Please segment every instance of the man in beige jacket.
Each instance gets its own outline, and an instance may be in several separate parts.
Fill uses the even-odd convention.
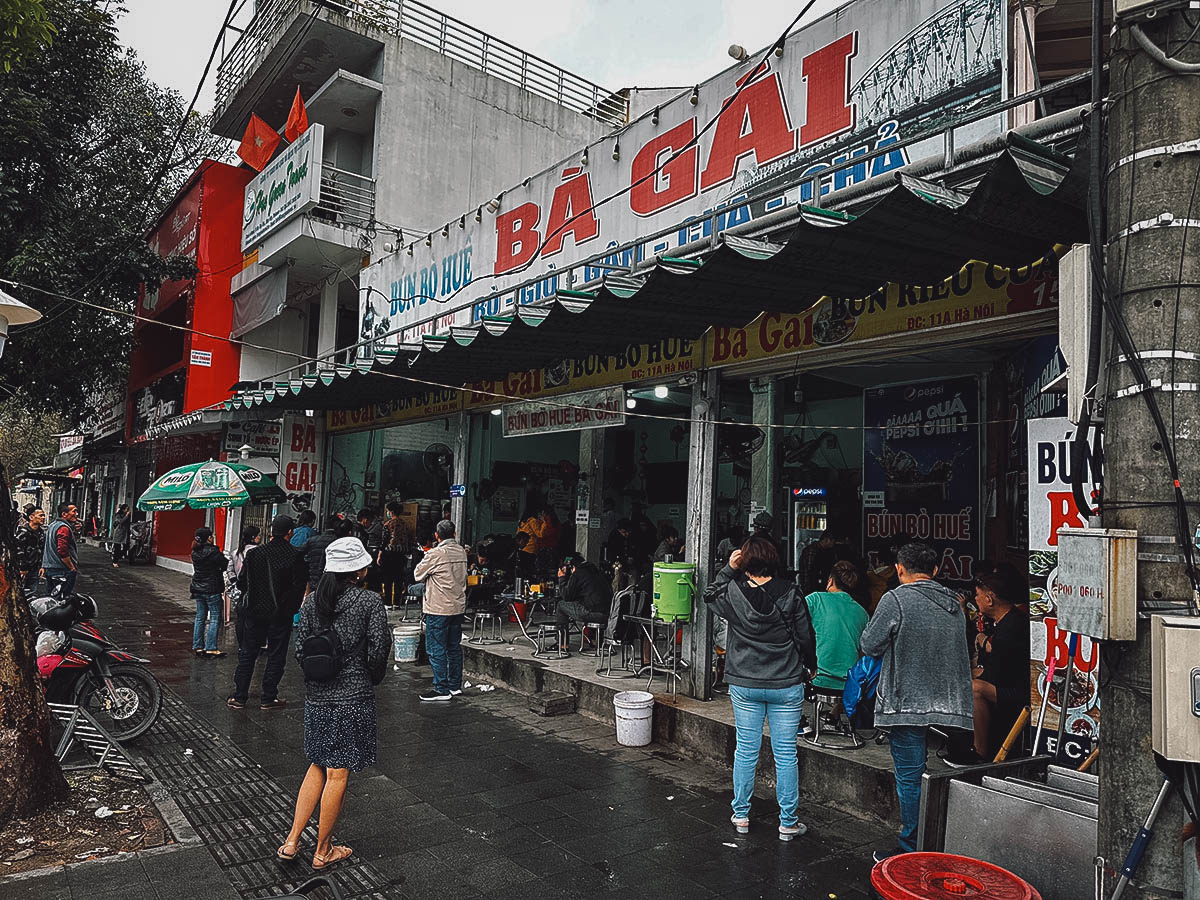
[[[436,525],[437,544],[427,552],[412,574],[416,580],[425,584],[423,607],[426,630],[426,648],[433,671],[433,687],[419,696],[425,702],[442,702],[462,693],[462,617],[466,610],[467,554],[455,538],[455,527],[453,521],[441,520]]]

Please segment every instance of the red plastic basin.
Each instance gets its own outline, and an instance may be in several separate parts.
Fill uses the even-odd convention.
[[[1040,894],[1029,884],[1007,870],[989,863],[965,857],[940,853],[919,852],[893,856],[876,865],[871,876],[872,886],[883,900],[1008,900],[1041,900]]]

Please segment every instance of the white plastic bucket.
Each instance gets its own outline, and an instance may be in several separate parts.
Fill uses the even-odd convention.
[[[401,624],[393,627],[393,645],[395,662],[416,662],[418,655],[422,628],[421,624]]]
[[[617,740],[623,746],[639,747],[651,744],[654,695],[645,691],[626,691],[615,694],[613,701],[615,709]]]

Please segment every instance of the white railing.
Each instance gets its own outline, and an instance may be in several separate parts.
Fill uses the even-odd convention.
[[[219,116],[224,115],[231,100],[266,58],[297,12],[315,15],[323,9],[335,19],[399,36],[563,106],[617,127],[628,122],[628,99],[415,0],[268,0],[259,4],[254,17],[229,53],[223,58],[218,72],[216,108]]]
[[[338,223],[368,227],[374,222],[376,185],[374,179],[324,164],[321,171],[321,182],[320,197],[317,209],[333,215]]]

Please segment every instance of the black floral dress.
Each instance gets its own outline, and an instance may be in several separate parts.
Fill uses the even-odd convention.
[[[374,685],[380,682],[386,670],[389,642],[386,612],[379,594],[357,587],[350,587],[337,599],[334,626],[345,648],[356,648],[336,678],[326,682],[306,681],[304,751],[311,763],[328,768],[342,768],[359,771],[376,763],[376,715]],[[297,649],[320,628],[315,608],[315,595],[310,594],[303,605],[297,633]]]

